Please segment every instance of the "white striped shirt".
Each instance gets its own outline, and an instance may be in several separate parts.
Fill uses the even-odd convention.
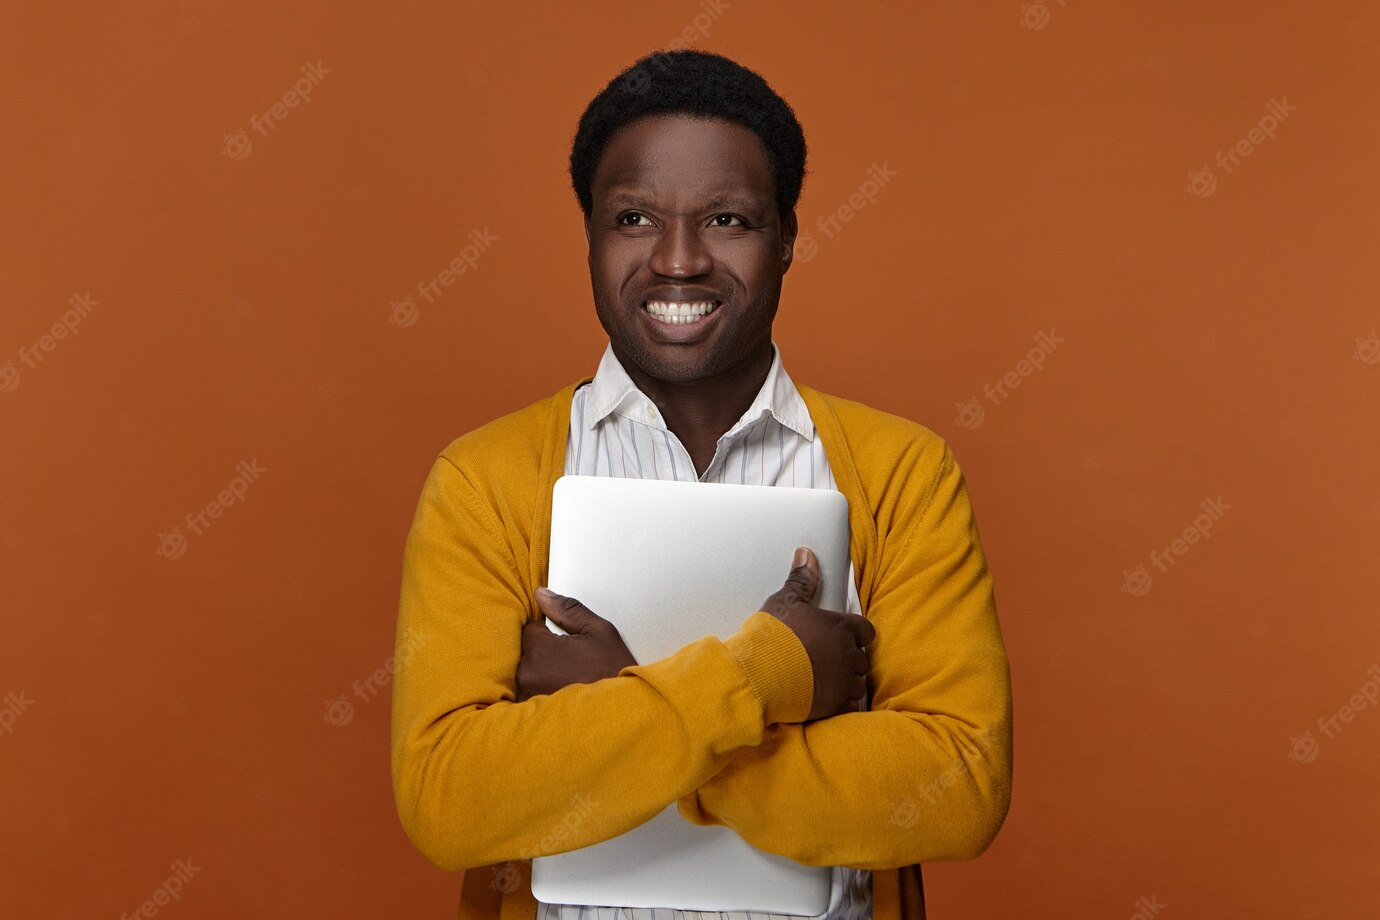
[[[814,488],[838,490],[822,445],[806,405],[782,365],[779,349],[773,344],[773,360],[761,390],[743,415],[718,441],[714,457],[702,475],[697,475],[689,453],[674,433],[670,432],[653,402],[637,388],[608,345],[593,380],[573,394],[564,474]],[[778,914],[539,904],[537,920],[781,920],[787,916]],[[833,867],[830,902],[821,920],[871,920],[871,871]],[[853,569],[850,563],[846,612],[861,613]]]

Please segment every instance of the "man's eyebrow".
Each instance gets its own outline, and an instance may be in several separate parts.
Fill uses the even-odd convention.
[[[711,209],[753,212],[762,208],[765,204],[754,197],[729,194],[721,194],[713,197],[707,202],[706,206]]]
[[[628,191],[614,191],[605,200],[606,205],[612,208],[630,207],[639,208],[650,207],[651,199],[639,193]]]

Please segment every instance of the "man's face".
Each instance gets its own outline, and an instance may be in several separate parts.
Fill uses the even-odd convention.
[[[597,312],[616,355],[630,373],[677,385],[715,379],[745,371],[770,353],[771,326],[778,305],[782,277],[790,265],[796,226],[793,212],[783,221],[777,213],[775,184],[764,147],[753,131],[735,123],[699,117],[669,115],[644,117],[618,130],[605,148],[592,183],[593,209],[586,222],[591,280]]]

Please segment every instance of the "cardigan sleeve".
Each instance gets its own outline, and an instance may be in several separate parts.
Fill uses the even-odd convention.
[[[627,667],[617,676],[516,702],[515,681],[524,623],[539,616],[512,543],[511,509],[498,509],[475,485],[474,476],[443,455],[430,470],[406,544],[394,662],[391,765],[396,807],[407,835],[431,863],[450,871],[566,851],[605,840],[638,826],[713,776],[741,747],[757,745],[773,719],[806,719],[814,693],[808,654],[792,630],[764,611],[749,615],[738,633],[723,641],[707,636],[660,660]]]
[[[885,870],[933,860],[974,858],[986,849],[1003,823],[1009,804],[1012,766],[1009,668],[995,610],[993,587],[960,468],[946,443],[925,499],[902,503],[881,548],[881,574],[865,613],[876,628],[869,676],[871,711],[844,714],[802,725],[772,725],[759,746],[739,751],[726,767],[677,804],[681,815],[693,823],[728,825],[753,846],[808,864]]]

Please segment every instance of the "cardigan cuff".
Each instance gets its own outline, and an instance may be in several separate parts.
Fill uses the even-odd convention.
[[[762,705],[764,723],[796,723],[807,721],[813,702],[813,669],[804,645],[789,626],[768,612],[758,611],[747,618],[738,632],[728,638],[724,643],[746,673],[756,696]]]

